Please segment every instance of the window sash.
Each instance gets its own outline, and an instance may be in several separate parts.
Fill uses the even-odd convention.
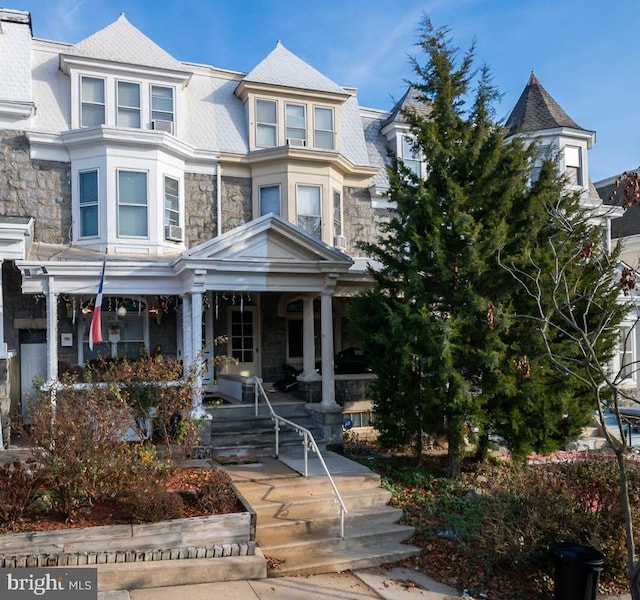
[[[333,214],[334,236],[341,236],[343,232],[342,225],[342,200],[341,193],[334,190],[333,195]]]
[[[105,124],[105,83],[104,79],[91,77],[81,77],[81,108],[80,123],[81,127],[93,127]]]
[[[333,109],[321,107],[314,107],[314,146],[317,148],[334,150],[334,128]]]
[[[138,128],[142,127],[141,126],[140,84],[129,82],[117,81],[117,121],[118,125],[123,127]]]
[[[146,172],[124,171],[118,171],[118,236],[148,237],[147,196],[147,176]]]
[[[280,216],[281,198],[280,185],[274,185],[270,186],[263,186],[259,188],[260,216],[271,213]]]
[[[180,222],[179,189],[179,181],[166,175],[164,178],[164,185],[165,209],[164,213],[165,219],[165,225],[172,225],[179,226]]]
[[[256,100],[256,145],[259,147],[273,147],[277,145],[277,105],[276,101],[259,100]]]
[[[97,236],[99,231],[98,227],[99,223],[98,214],[98,170],[92,170],[79,173],[79,187],[80,237],[93,237]]]

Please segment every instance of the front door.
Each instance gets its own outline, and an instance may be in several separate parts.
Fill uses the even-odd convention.
[[[259,361],[259,335],[257,325],[257,311],[255,306],[234,306],[229,309],[228,317],[229,321],[227,332],[229,330],[228,355],[232,360],[228,365],[227,372],[238,375],[247,376],[258,375],[260,366]]]
[[[30,422],[29,415],[32,404],[37,400],[38,394],[38,390],[34,387],[33,383],[36,378],[44,382],[47,374],[47,347],[46,343],[21,343],[20,348],[21,390],[21,407],[23,422],[28,424]]]

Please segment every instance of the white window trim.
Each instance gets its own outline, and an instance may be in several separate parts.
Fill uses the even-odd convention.
[[[284,116],[285,120],[285,137],[287,140],[292,139],[299,140],[303,140],[305,147],[308,143],[307,124],[307,106],[305,103],[287,102],[286,101],[284,110],[285,110]],[[304,124],[303,137],[295,136],[290,136],[288,131],[290,128],[287,121],[287,107],[292,106],[301,107],[303,110],[303,122]],[[298,127],[291,127],[291,129],[301,129]]]
[[[162,174],[162,191],[163,209],[162,211],[164,228],[171,224],[179,227],[182,225],[182,193],[181,195],[182,185],[181,180],[176,177],[166,174]],[[167,199],[166,185],[167,179],[177,182],[177,209],[168,208],[166,203]],[[167,212],[174,213],[177,215],[177,223],[169,223],[167,220]]]
[[[176,103],[176,91],[174,86],[172,86],[150,83],[149,86],[149,118],[150,122],[157,120],[165,120],[170,121],[173,125],[175,136],[175,125]],[[168,111],[160,110],[154,110],[153,103],[154,96],[153,91],[154,88],[161,88],[171,90],[172,109],[170,113]],[[170,119],[156,119],[153,114],[154,112],[161,113],[168,115],[170,114]]]
[[[107,80],[106,78],[90,74],[81,74],[78,79],[79,91],[79,103],[78,107],[79,111],[79,125],[81,128],[94,127],[94,125],[83,125],[84,106],[102,106],[104,112],[103,125],[107,124],[108,120],[107,103],[108,105],[107,90]],[[85,101],[83,98],[83,79],[92,79],[102,81],[104,102],[103,103],[99,103],[91,101]]]
[[[132,129],[141,129],[143,126],[142,103],[142,86],[141,82],[128,80],[116,79],[115,98],[115,107],[116,127],[124,127]],[[120,99],[120,83],[137,86],[138,90],[138,106],[132,106],[121,104]],[[127,126],[120,124],[120,110],[131,113],[137,113],[139,124],[137,127],[133,126]]]
[[[255,139],[255,146],[259,148],[270,148],[278,146],[279,132],[279,121],[278,116],[279,106],[279,102],[276,100],[265,98],[255,98],[254,106],[255,114],[255,127],[254,131]],[[260,102],[269,103],[275,105],[275,122],[263,122],[258,120],[258,105]],[[275,132],[274,143],[272,146],[264,146],[259,144],[258,141],[259,137],[258,132],[261,127],[267,127]]]

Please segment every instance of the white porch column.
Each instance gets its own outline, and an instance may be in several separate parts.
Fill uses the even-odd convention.
[[[183,371],[185,375],[191,367],[193,359],[192,332],[192,321],[191,298],[190,294],[185,293],[182,297],[183,300],[182,307],[183,355]]]
[[[303,371],[298,377],[300,380],[307,381],[317,380],[319,378],[315,368],[316,359],[315,352],[314,309],[314,297],[310,295],[303,298]]]
[[[2,271],[2,267],[4,260],[0,258],[0,359],[8,359],[8,354],[7,345],[5,341],[4,332],[4,314],[3,299],[4,295],[3,288]],[[0,437],[1,435],[1,427],[0,429]],[[1,437],[0,440],[1,443]],[[0,447],[1,450],[1,444]]]
[[[191,294],[191,313],[192,323],[191,332],[192,354],[192,363],[196,369],[195,386],[192,403],[192,407],[195,408],[202,405],[202,361],[203,357],[202,352],[202,318],[203,296],[202,292],[195,292]]]
[[[46,297],[47,340],[47,379],[49,382],[56,381],[58,377],[58,330],[57,307],[57,295],[55,291],[54,277],[49,275],[47,284]]]
[[[322,364],[322,391],[321,410],[335,410],[340,408],[335,401],[334,347],[333,332],[332,295],[329,291],[324,291],[321,296],[321,342]]]

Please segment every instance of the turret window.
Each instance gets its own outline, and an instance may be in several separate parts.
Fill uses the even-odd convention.
[[[583,186],[582,159],[581,148],[573,146],[566,146],[564,150],[565,166],[565,173],[569,183],[572,185]]]

